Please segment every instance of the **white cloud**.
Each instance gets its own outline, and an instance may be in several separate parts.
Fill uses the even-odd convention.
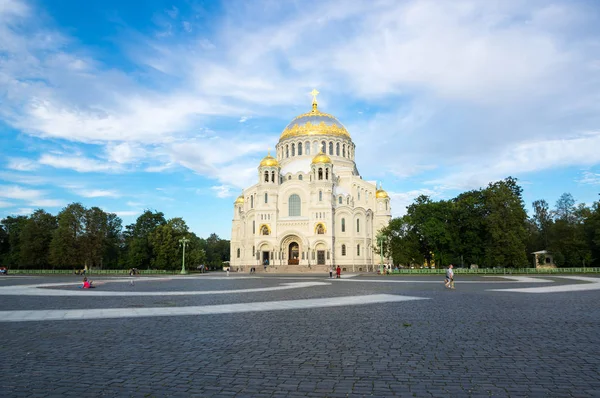
[[[77,195],[88,198],[92,198],[105,197],[116,198],[121,196],[119,193],[113,190],[93,189],[90,190],[86,189],[82,189],[84,190],[79,190],[75,192]]]
[[[220,198],[225,198],[230,197],[234,195],[235,194],[230,191],[232,187],[225,185],[222,185],[218,186],[212,186],[211,189],[212,190],[216,192],[216,196]]]
[[[522,174],[565,166],[578,165],[591,165],[600,163],[600,153],[597,149],[600,145],[600,132],[594,132],[574,137],[557,140],[536,141],[519,143],[513,148],[509,148],[500,152],[487,154],[479,158],[475,162],[463,164],[460,170],[434,180],[428,181],[428,184],[444,185],[448,188],[463,189],[470,189],[482,187],[493,181],[499,180],[511,175],[518,177]]]
[[[28,205],[38,207],[61,207],[65,205],[65,201],[64,200],[54,199],[38,199],[34,200],[28,201]]]
[[[192,27],[191,23],[187,21],[183,21],[182,24],[183,29],[187,32],[189,33],[192,32]]]
[[[9,162],[7,168],[19,171],[31,171],[36,169],[40,166],[36,162],[30,159],[24,158],[9,158]]]
[[[111,213],[115,213],[117,216],[122,217],[134,216],[142,213],[142,211],[138,210],[128,210],[124,211],[116,211]]]
[[[583,171],[582,173],[582,177],[576,181],[581,184],[592,185],[600,185],[600,173],[596,173],[589,171]]]
[[[84,157],[79,157],[57,156],[45,154],[40,157],[39,162],[41,164],[48,165],[56,168],[65,169],[71,169],[80,172],[117,172],[122,170],[122,168],[119,164],[104,162]]]
[[[400,217],[406,214],[406,209],[409,205],[413,203],[416,198],[422,195],[425,195],[435,199],[439,197],[442,191],[439,187],[434,189],[418,189],[400,193],[396,192],[388,192],[389,197],[390,196],[392,208],[392,215],[395,217]]]
[[[0,186],[0,197],[12,199],[29,200],[36,200],[45,195],[45,191],[39,190],[28,189],[22,188],[18,186],[8,186]]]
[[[34,209],[32,208],[20,208],[15,212],[13,212],[13,214],[18,215],[28,216],[34,212]]]
[[[15,205],[13,203],[1,200],[0,201],[0,208],[2,208],[11,207]]]

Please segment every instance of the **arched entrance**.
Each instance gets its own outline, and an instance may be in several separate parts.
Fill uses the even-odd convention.
[[[289,244],[288,249],[288,265],[298,265],[300,260],[299,259],[300,252],[298,243],[294,241],[293,241]]]

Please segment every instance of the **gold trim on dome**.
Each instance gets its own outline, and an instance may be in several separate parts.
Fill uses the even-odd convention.
[[[242,204],[244,203],[244,199],[243,195],[240,195],[235,201],[234,203],[237,204]]]
[[[329,135],[340,136],[350,138],[348,131],[343,127],[341,127],[336,124],[332,125],[327,125],[323,120],[318,124],[314,124],[309,121],[303,125],[294,124],[293,126],[285,129],[282,133],[280,139],[298,136]],[[307,115],[312,115],[309,113],[304,115],[298,116],[301,117]]]

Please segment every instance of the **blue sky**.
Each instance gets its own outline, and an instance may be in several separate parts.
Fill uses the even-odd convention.
[[[67,0],[45,1],[0,0],[0,216],[27,214],[40,207],[55,214],[67,204],[75,201],[116,213],[129,225],[145,209],[162,210],[168,218],[183,217],[194,232],[204,237],[213,232],[229,239],[233,201],[240,191],[256,181],[256,166],[292,118],[310,109],[312,88],[320,90],[319,108],[334,115],[348,128],[357,147],[355,160],[364,179],[381,181],[391,196],[394,215],[401,215],[416,196],[423,193],[442,200],[511,175],[521,180],[526,203],[545,198],[552,205],[563,192],[571,192],[578,202],[593,203],[600,190],[600,4],[596,1],[386,1],[147,1]]]

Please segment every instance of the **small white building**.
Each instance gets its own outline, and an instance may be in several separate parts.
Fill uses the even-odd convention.
[[[374,251],[378,231],[387,225],[391,218],[390,198],[382,188],[377,188],[376,183],[363,180],[354,161],[355,146],[348,131],[334,116],[321,112],[318,108],[314,89],[312,110],[293,119],[283,131],[276,147],[276,158],[268,154],[258,165],[258,183],[244,190],[235,202],[232,226],[230,263],[233,269],[247,271],[254,266],[257,271],[270,270],[281,272],[325,271],[330,267],[339,266],[347,271],[361,271],[374,270],[374,265],[380,262],[379,257]]]

